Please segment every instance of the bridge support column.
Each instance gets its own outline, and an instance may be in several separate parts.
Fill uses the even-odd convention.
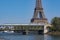
[[[22,32],[23,35],[26,35],[26,33],[24,29]]]
[[[44,29],[44,33],[47,33],[48,32],[47,27],[45,24]]]
[[[26,34],[28,34],[28,30],[26,30]]]
[[[43,34],[43,31],[45,30],[38,30],[38,34]]]
[[[44,26],[44,33],[50,32],[48,31],[50,30],[46,27],[51,27],[53,25],[47,24],[45,25]]]
[[[24,30],[26,31],[23,31],[23,35],[27,35],[28,34],[28,30]]]

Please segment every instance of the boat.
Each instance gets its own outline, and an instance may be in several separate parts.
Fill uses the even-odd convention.
[[[4,31],[4,33],[14,33],[14,31],[10,31],[6,30],[8,31]]]

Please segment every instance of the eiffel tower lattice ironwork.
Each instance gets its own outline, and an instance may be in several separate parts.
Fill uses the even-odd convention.
[[[48,23],[47,18],[46,19],[43,11],[42,4],[41,0],[36,0],[36,4],[33,17],[31,20],[31,23],[45,23],[43,24]]]

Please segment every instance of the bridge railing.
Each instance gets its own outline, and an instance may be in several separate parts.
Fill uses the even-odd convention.
[[[44,26],[36,25],[21,25],[23,26],[19,25],[14,25],[16,26],[12,25],[14,26],[7,25],[9,26],[5,25],[1,28],[0,29],[1,30],[44,30]]]

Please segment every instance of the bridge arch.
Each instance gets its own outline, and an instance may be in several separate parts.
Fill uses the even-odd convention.
[[[52,25],[48,24],[47,23],[44,27],[44,33],[46,33],[50,31],[49,28],[50,27],[52,27]]]

